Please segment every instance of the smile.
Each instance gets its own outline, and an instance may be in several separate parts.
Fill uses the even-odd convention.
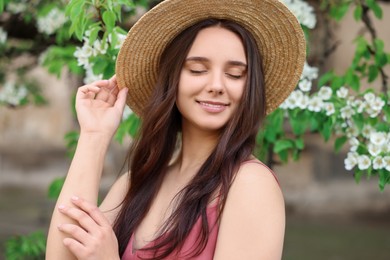
[[[205,101],[197,101],[197,102],[201,107],[201,108],[207,112],[212,113],[218,113],[223,111],[230,105],[228,104],[219,102]]]

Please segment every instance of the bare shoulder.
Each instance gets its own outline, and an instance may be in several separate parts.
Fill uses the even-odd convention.
[[[255,186],[260,186],[264,185],[268,187],[275,188],[280,191],[279,185],[275,175],[266,165],[261,162],[257,160],[252,160],[242,163],[233,182],[233,184],[239,185],[247,182],[251,183]]]
[[[215,259],[281,259],[284,237],[285,220],[284,201],[282,193],[278,183],[275,177],[270,169],[264,165],[255,161],[242,164],[231,186],[221,218],[220,226],[215,257]]]
[[[112,225],[114,221],[121,208],[121,204],[126,194],[129,189],[130,183],[129,181],[130,177],[130,173],[125,173],[117,179],[110,189],[103,201],[99,207]]]

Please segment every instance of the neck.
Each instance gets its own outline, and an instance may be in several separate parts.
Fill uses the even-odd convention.
[[[180,153],[178,156],[175,164],[178,166],[178,173],[181,175],[193,174],[197,172],[201,166],[209,156],[217,144],[219,137],[219,132],[211,132],[193,128],[189,129],[183,126],[182,135],[182,145]]]

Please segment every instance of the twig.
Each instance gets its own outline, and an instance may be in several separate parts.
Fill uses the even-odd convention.
[[[370,47],[369,49],[370,53],[374,55],[375,55],[376,51],[376,47],[374,43],[377,38],[377,33],[374,27],[370,17],[369,14],[370,9],[369,8],[366,4],[361,1],[360,2],[363,10],[362,15],[362,20],[369,32],[371,37],[371,42],[372,40],[374,50],[373,51]],[[382,85],[382,89],[383,93],[387,93],[388,89],[388,76],[384,71],[382,67],[378,68],[381,76]]]

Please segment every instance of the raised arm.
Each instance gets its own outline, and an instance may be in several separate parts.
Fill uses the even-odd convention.
[[[76,97],[76,107],[77,115],[80,126],[80,136],[77,148],[63,187],[54,209],[49,229],[46,253],[46,259],[51,260],[72,259],[76,259],[64,244],[69,243],[67,232],[60,230],[63,225],[66,228],[74,228],[82,225],[74,220],[76,215],[82,218],[85,211],[78,210],[77,207],[81,208],[84,206],[76,204],[83,201],[90,206],[96,206],[104,160],[110,141],[118,126],[121,119],[126,99],[127,89],[119,90],[116,83],[116,77],[109,80],[101,80],[79,88]],[[86,223],[91,221],[84,217]],[[76,202],[77,198],[83,198],[83,199]],[[104,221],[95,219],[95,222]],[[91,223],[87,223],[90,227]],[[89,216],[93,219],[94,216]]]

